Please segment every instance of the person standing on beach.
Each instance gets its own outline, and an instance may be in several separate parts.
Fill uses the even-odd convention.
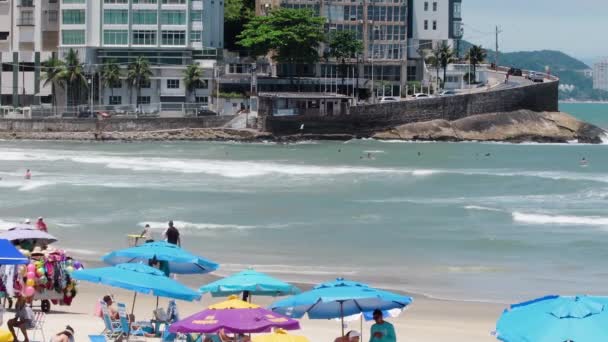
[[[30,169],[27,169],[24,177],[26,180],[30,180],[32,176]]]
[[[177,228],[174,227],[174,225],[173,221],[169,221],[168,223],[168,227],[165,232],[164,235],[167,242],[173,244],[177,245],[181,247],[181,243],[180,234]]]
[[[46,232],[48,232],[48,228],[42,217],[39,217],[36,223],[36,228],[41,231]]]
[[[370,342],[396,342],[396,336],[394,328],[392,324],[388,322],[384,321],[382,311],[377,309],[373,313],[373,318],[375,322],[372,326],[370,332]]]

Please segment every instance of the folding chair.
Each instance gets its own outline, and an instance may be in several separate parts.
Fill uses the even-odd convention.
[[[27,332],[32,331],[32,332],[31,336],[28,332],[28,336],[31,341],[36,341],[35,337],[37,332],[41,332],[40,333],[42,337],[42,341],[45,341],[44,328],[44,326],[46,315],[44,312],[38,311],[39,312],[34,312],[34,317],[30,327],[27,328]],[[15,332],[19,335],[20,331],[19,329]]]
[[[102,316],[104,323],[105,328],[102,334],[107,338],[113,340],[117,338],[123,334],[123,332],[121,327],[120,322],[114,321],[111,319],[108,307],[106,303],[102,301],[101,304]]]
[[[140,329],[132,330],[129,320],[126,313],[126,307],[124,303],[118,303],[117,305],[119,316],[119,320],[121,328],[122,333],[126,338],[127,341],[135,341],[130,338],[134,337],[138,340],[140,340],[136,338],[142,337],[145,342],[145,333]]]

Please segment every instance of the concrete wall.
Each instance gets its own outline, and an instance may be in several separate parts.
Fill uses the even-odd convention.
[[[143,118],[139,119],[121,118],[114,118],[107,120],[100,121],[103,131],[145,131],[166,130],[186,128],[209,128],[220,127],[232,120],[235,116],[207,116],[209,117],[191,118]],[[0,131],[55,132],[86,132],[98,130],[98,121],[93,119],[0,119]]]
[[[408,123],[427,121],[438,119],[454,120],[473,115],[496,112],[508,112],[523,109],[527,109],[535,111],[558,111],[558,88],[559,82],[554,81],[508,89],[447,97],[443,97],[352,107],[350,109],[350,115],[321,117],[317,116],[267,117],[261,120],[262,128],[276,135],[307,134],[351,134],[359,136],[367,136],[374,132]],[[304,124],[304,130],[300,131],[301,124]]]

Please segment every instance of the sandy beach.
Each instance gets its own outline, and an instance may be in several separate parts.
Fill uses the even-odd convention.
[[[436,300],[414,295],[414,303],[398,318],[389,320],[395,325],[399,341],[451,341],[455,342],[488,341],[495,340],[490,334],[504,306],[498,304]],[[69,323],[76,331],[76,341],[88,341],[88,334],[99,334],[104,329],[102,320],[93,316],[95,302],[105,294],[112,293],[118,301],[123,302],[130,308],[133,297],[132,292],[100,286],[82,282],[79,288],[79,293],[72,306],[54,306],[48,316],[44,331],[47,339],[55,333],[60,331]],[[301,321],[302,330],[295,333],[308,337],[311,342],[333,341],[340,332],[340,323],[332,320],[314,320],[305,319]],[[135,310],[136,320],[150,319],[155,306],[155,297],[144,295],[138,295]],[[224,299],[204,296],[200,302],[177,302],[180,316],[184,317],[201,310],[208,305]],[[254,302],[266,306],[272,302],[273,298],[255,297]],[[368,341],[369,324],[364,322],[363,333],[363,341]],[[360,330],[360,321],[349,323],[348,330]],[[166,306],[167,300],[160,298],[160,306]],[[5,320],[12,316],[12,312],[6,311]],[[149,338],[148,341],[159,341],[160,339]]]

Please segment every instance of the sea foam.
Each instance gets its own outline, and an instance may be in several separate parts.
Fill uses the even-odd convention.
[[[608,217],[592,216],[581,216],[559,215],[553,215],[529,213],[517,212],[513,212],[512,215],[514,221],[518,222],[534,224],[550,224],[573,225],[582,225],[603,226],[608,225]]]

